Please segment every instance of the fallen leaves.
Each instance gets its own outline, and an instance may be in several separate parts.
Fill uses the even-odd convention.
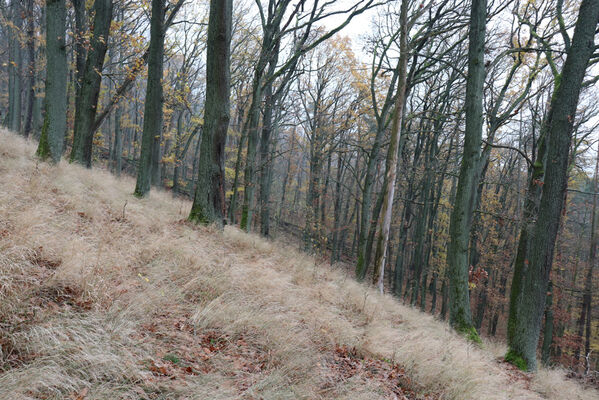
[[[378,359],[362,355],[357,351],[355,347],[344,346],[336,346],[332,354],[332,358],[327,365],[329,372],[329,377],[333,382],[344,381],[358,375],[365,379],[377,381],[389,397],[394,399],[407,400],[417,399],[422,400],[435,400],[440,398],[437,394],[423,393],[421,388],[407,375],[405,369],[394,363],[388,360]]]
[[[84,400],[86,397],[88,393],[89,389],[86,387],[79,391],[80,392],[70,394],[69,399],[74,400]]]
[[[155,350],[155,358],[145,361],[147,368],[152,374],[149,381],[186,380],[196,375],[214,373],[219,373],[229,377],[239,392],[243,393],[256,382],[261,374],[269,373],[269,367],[272,363],[269,357],[269,353],[253,343],[251,339],[241,334],[234,337],[215,329],[198,332],[188,321],[190,317],[174,307],[167,312],[163,311],[154,316],[152,323],[143,326],[143,340],[150,343]]]

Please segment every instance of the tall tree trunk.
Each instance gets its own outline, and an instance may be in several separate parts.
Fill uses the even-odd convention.
[[[263,120],[260,144],[260,191],[259,195],[260,209],[260,232],[262,236],[269,237],[270,233],[270,212],[271,164],[270,155],[271,137],[273,129],[273,113],[276,99],[274,98],[272,88],[272,81],[266,84],[265,92],[265,102],[263,116]],[[278,58],[278,48],[276,48],[274,58],[270,61],[271,69],[275,69]]]
[[[277,219],[280,224],[282,216],[282,212],[284,205],[286,196],[286,192],[289,178],[291,171],[292,156],[294,155],[295,143],[295,127],[291,134],[291,143],[287,160],[287,165],[286,170],[282,184],[281,192],[281,196],[278,213]]]
[[[331,265],[338,260],[339,238],[339,233],[341,222],[340,220],[341,216],[342,194],[343,163],[344,159],[341,152],[337,156],[337,167],[335,183],[335,196],[333,214],[332,247],[330,263]]]
[[[400,12],[400,55],[397,68],[398,74],[397,94],[395,102],[395,107],[391,130],[391,136],[386,163],[386,172],[385,183],[383,188],[384,196],[382,211],[383,219],[379,228],[376,254],[374,266],[373,282],[378,288],[381,293],[383,293],[384,285],[384,274],[387,255],[388,245],[397,170],[399,145],[400,143],[400,134],[403,118],[407,80],[407,70],[408,48],[407,39],[408,31],[407,22],[408,0],[402,0]]]
[[[584,357],[590,353],[590,341],[592,309],[592,294],[593,272],[596,260],[597,235],[596,234],[596,216],[598,183],[599,163],[599,150],[598,150],[592,188],[593,196],[593,200],[591,216],[591,228],[589,248],[588,268],[585,277],[585,281],[582,300],[580,317],[578,323],[578,333],[580,341],[575,352],[575,357],[578,362],[579,359],[583,341],[584,341]]]
[[[87,55],[85,41],[87,22],[85,4],[85,0],[72,0],[75,17],[75,31],[74,33],[76,61],[76,96],[78,96],[85,71],[85,66]]]
[[[232,19],[232,0],[211,0],[208,30],[207,45],[206,96],[204,119],[204,128],[199,160],[198,179],[191,211],[189,216],[190,220],[203,223],[215,223],[222,227],[225,214],[225,146],[230,116],[230,50]]]
[[[31,135],[33,128],[33,117],[35,97],[35,28],[34,0],[27,0],[27,52],[28,56],[27,75],[27,87],[26,92],[27,96],[24,128],[23,133],[25,137],[29,137]]]
[[[75,117],[73,146],[70,156],[70,161],[79,163],[91,169],[93,145],[93,131],[92,127],[95,120],[102,78],[102,73],[110,29],[113,5],[112,0],[95,0],[94,5],[94,15],[93,30],[90,42],[90,49],[87,56],[80,89],[77,93]]]
[[[320,230],[320,225],[318,216],[319,212],[322,190],[322,144],[321,140],[323,135],[319,122],[314,122],[312,129],[312,138],[310,142],[308,189],[306,196],[306,212],[304,236],[304,247],[307,252],[313,253],[320,245],[320,235],[318,234]],[[318,109],[320,105],[318,96],[314,106],[314,119],[318,121]]]
[[[67,93],[67,59],[65,42],[66,30],[66,0],[46,0],[46,57],[47,61],[44,104],[45,110],[44,121],[37,151],[37,155],[44,160],[50,158],[55,164],[61,160],[66,129]]]
[[[9,88],[8,99],[9,105],[7,117],[7,122],[6,126],[11,130],[20,134],[21,127],[22,81],[22,59],[21,44],[19,38],[22,26],[22,8],[21,0],[11,0],[10,7],[12,26],[8,29],[9,33],[9,64],[8,68],[9,72]]]
[[[554,320],[552,306],[553,308],[553,285],[551,280],[548,285],[547,294],[546,306],[545,313],[545,323],[543,340],[542,349],[542,363],[546,366],[550,365],[550,354],[551,346],[553,339]]]
[[[366,167],[366,171],[362,193],[361,210],[359,224],[360,228],[358,233],[357,246],[357,259],[355,273],[357,279],[361,281],[365,278],[368,265],[366,258],[367,243],[372,214],[372,197],[375,180],[376,166],[378,162],[378,158],[384,131],[384,127],[378,127],[372,148],[370,152]]]
[[[473,0],[470,18],[470,24],[468,58],[468,69],[465,106],[466,120],[464,147],[455,201],[450,221],[450,241],[447,253],[447,264],[449,275],[449,298],[450,324],[459,332],[468,334],[471,339],[480,340],[473,326],[470,308],[468,274],[469,270],[468,261],[468,245],[470,236],[471,222],[477,183],[475,169],[479,163],[482,134],[483,112],[483,90],[485,73],[484,58],[486,14],[486,0]]]
[[[114,165],[114,171],[117,177],[120,177],[122,169],[123,138],[123,134],[121,126],[121,122],[122,110],[120,106],[118,106],[115,111],[115,128],[114,126],[115,134],[114,155],[113,159]]]
[[[245,147],[248,136],[247,128],[244,125],[240,133],[240,140],[238,145],[235,166],[234,179],[232,185],[232,193],[230,202],[229,206],[229,210],[228,214],[230,223],[235,224],[237,216],[236,217],[238,198],[239,188],[241,171],[242,167],[242,162],[243,148]],[[241,117],[244,113],[240,113]]]
[[[173,184],[172,189],[173,193],[179,193],[180,189],[180,172],[182,164],[184,164],[184,159],[181,155],[181,148],[183,137],[183,120],[184,110],[180,109],[178,113],[176,127],[175,150],[174,148],[175,156],[173,174]]]
[[[432,295],[430,313],[434,315],[436,313],[437,293],[437,287],[438,273],[439,272],[435,271],[433,273],[433,277],[431,282],[430,291]]]
[[[157,166],[153,159],[156,157],[156,148],[159,149],[163,120],[163,90],[162,85],[164,42],[165,37],[164,18],[165,0],[152,0],[152,10],[151,21],[147,84],[145,101],[142,140],[140,158],[138,166],[136,186],[134,194],[138,197],[144,197],[150,192],[150,188],[155,171],[153,171]]]
[[[591,233],[589,261],[589,268],[585,280],[585,296],[587,305],[587,309],[585,333],[585,355],[589,355],[591,351],[591,342],[592,316],[593,273],[596,260],[597,236],[597,217],[596,213],[597,205],[597,193],[599,190],[598,182],[599,166],[599,149],[598,151],[595,169],[593,187],[593,197]],[[587,371],[589,367],[587,364]]]
[[[254,177],[256,152],[258,141],[258,128],[260,117],[260,106],[262,99],[262,73],[257,71],[254,79],[252,103],[251,103],[248,116],[247,138],[247,144],[246,163],[244,173],[244,187],[242,211],[240,224],[240,228],[248,233],[251,229],[253,214],[253,206],[255,186]]]
[[[522,293],[514,307],[517,311],[516,318],[510,314],[512,325],[508,340],[509,350],[505,358],[524,369],[534,371],[537,366],[536,353],[546,298],[546,294],[556,237],[561,218],[567,184],[569,149],[571,145],[572,129],[580,92],[587,65],[594,50],[594,37],[599,18],[599,2],[592,0],[583,0],[581,4],[579,14],[571,44],[550,105],[549,112],[543,124],[542,132],[546,132],[548,145],[546,171],[538,217],[534,228],[527,266],[521,277]]]

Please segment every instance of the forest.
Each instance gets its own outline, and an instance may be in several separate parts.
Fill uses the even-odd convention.
[[[232,227],[265,239],[265,243],[281,243],[332,267],[362,284],[444,322],[473,346],[487,346],[488,341],[508,344],[501,361],[530,373],[553,367],[565,368],[569,377],[587,385],[599,386],[599,273],[597,265],[599,170],[599,43],[599,1],[587,0],[0,0],[0,116],[4,128],[35,144],[35,166],[58,176],[66,164],[108,171],[122,182],[130,182],[121,217],[134,201],[152,202],[153,194],[191,203],[179,218],[185,224],[218,236]],[[14,367],[7,357],[13,324],[0,305],[0,374]],[[10,284],[0,279],[0,303],[4,298]]]

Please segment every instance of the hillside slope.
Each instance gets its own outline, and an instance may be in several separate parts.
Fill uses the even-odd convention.
[[[116,179],[105,171],[87,170],[64,163],[55,168],[34,159],[35,145],[4,131],[0,135],[0,399],[142,399],[396,399],[596,399],[598,394],[564,378],[560,370],[542,370],[533,378],[501,364],[502,347],[488,342],[481,350],[458,338],[445,324],[353,281],[342,271],[323,265],[283,244],[269,242],[229,227],[223,233],[185,223],[190,204],[160,191],[141,201],[131,195],[134,183],[130,178]]]

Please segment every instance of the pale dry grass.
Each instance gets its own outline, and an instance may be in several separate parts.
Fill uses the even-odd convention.
[[[131,178],[116,179],[105,171],[85,169],[63,163],[56,168],[34,160],[35,145],[6,132],[0,132],[0,319],[1,366],[0,399],[43,398],[59,399],[84,393],[87,399],[110,399],[121,398],[202,399],[262,398],[267,399],[378,399],[390,397],[380,381],[359,373],[345,380],[331,373],[332,350],[343,344],[365,356],[392,361],[402,365],[417,384],[416,391],[433,392],[443,399],[597,399],[597,393],[565,379],[563,371],[540,371],[530,382],[506,370],[497,360],[504,349],[491,342],[482,349],[471,346],[440,322],[354,281],[345,272],[320,264],[283,243],[273,243],[228,227],[223,234],[211,228],[196,227],[183,222],[191,204],[155,190],[148,199],[138,200],[131,195],[134,184]],[[155,377],[148,365],[170,351],[194,361],[199,338],[207,332],[220,336],[223,347],[210,356],[205,373],[165,378]],[[263,360],[260,369],[241,369],[241,362]],[[187,332],[170,325],[172,321],[192,327]],[[248,351],[241,361],[227,351]]]

